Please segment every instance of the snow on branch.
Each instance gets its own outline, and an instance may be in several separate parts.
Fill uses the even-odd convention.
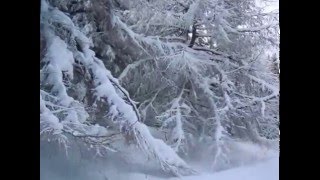
[[[69,51],[65,42],[48,30],[46,36],[47,41],[49,45],[47,52],[43,60],[48,64],[44,67],[44,71],[46,74],[46,83],[52,86],[51,93],[56,94],[56,102],[54,102],[55,106],[60,106],[60,111],[54,111],[58,112],[65,111],[67,115],[63,117],[63,123],[68,123],[79,124],[83,122],[87,119],[88,115],[83,106],[77,101],[68,95],[66,87],[64,83],[64,78],[73,79],[73,64],[74,60],[71,51]]]
[[[148,59],[143,59],[136,61],[133,63],[126,66],[126,67],[119,76],[118,79],[120,82],[121,82],[123,78],[124,78],[128,75],[129,71],[135,68],[136,68],[143,63],[149,60],[150,60],[150,58]]]
[[[268,29],[269,28],[275,27],[275,26],[279,25],[279,22],[275,22],[268,24],[257,27],[243,28],[238,28],[237,31],[240,32],[257,32]]]
[[[254,81],[260,84],[265,87],[266,87],[271,90],[274,94],[278,94],[279,90],[278,88],[273,85],[272,85],[267,82],[252,75],[248,75],[248,77],[252,79]]]
[[[52,134],[61,134],[62,132],[63,126],[60,122],[58,118],[46,107],[46,102],[45,102],[40,93],[40,126],[41,124],[40,131],[40,135],[46,132],[52,132]]]
[[[213,124],[215,125],[214,140],[215,144],[214,142],[215,151],[214,160],[212,164],[212,168],[215,169],[219,169],[222,163],[229,160],[226,154],[227,150],[227,146],[225,140],[227,139],[226,132],[221,122],[225,111],[218,111],[218,110],[217,106],[215,101],[214,103],[214,94],[210,88],[209,87],[211,82],[208,78],[204,80],[197,80],[195,81],[207,96],[208,97],[208,101],[210,105],[211,118],[208,118],[208,120],[213,120]],[[228,101],[227,98],[226,101]]]
[[[146,152],[146,154],[150,155],[158,160],[163,170],[173,173],[176,175],[193,174],[194,172],[175,152],[167,145],[163,141],[153,138],[148,129],[143,123],[139,122],[139,114],[135,113],[134,107],[126,103],[124,99],[117,94],[116,88],[122,89],[126,95],[127,93],[125,90],[121,88],[118,82],[104,66],[101,60],[95,57],[95,53],[89,49],[89,44],[86,43],[86,41],[79,41],[82,48],[82,52],[78,52],[79,58],[82,63],[88,68],[92,75],[94,81],[95,89],[95,96],[97,100],[101,100],[106,99],[106,101],[110,107],[109,114],[115,121],[119,126],[123,134],[127,134],[134,136],[134,140],[137,142],[140,149]],[[166,151],[160,153],[159,150]]]
[[[172,100],[169,104],[171,104],[171,107],[165,111],[165,112],[160,115],[156,117],[159,121],[162,121],[162,127],[160,128],[170,128],[170,123],[174,122],[175,125],[173,127],[171,131],[170,139],[169,140],[172,145],[173,149],[177,152],[179,151],[185,138],[185,134],[182,125],[183,127],[183,121],[185,120],[182,115],[188,115],[188,112],[190,112],[190,108],[184,103],[183,102],[182,96],[185,90],[185,85],[183,85],[183,87],[177,97]]]
[[[153,103],[156,99],[159,93],[164,89],[166,88],[162,88],[160,89],[154,94],[152,98],[145,101],[140,104],[139,108],[142,115],[142,117],[146,117],[147,111],[149,108],[150,106],[157,114],[157,111],[153,104]],[[146,104],[148,105],[145,105]]]
[[[245,32],[259,32],[279,24],[271,23],[259,27],[245,28],[231,28],[236,24],[258,24],[261,20],[245,19],[245,8],[238,11],[232,11],[239,2],[230,2],[230,5],[223,1],[212,2],[196,0],[177,6],[176,2],[144,1],[148,12],[144,12],[142,6],[135,2],[122,14],[119,9],[112,11],[113,6],[101,5],[99,1],[88,1],[98,7],[92,6],[93,14],[92,28],[84,33],[79,27],[91,21],[91,14],[87,17],[85,13],[81,21],[74,15],[64,13],[57,8],[51,7],[43,0],[41,11],[41,23],[44,33],[47,52],[41,62],[46,65],[40,70],[43,75],[40,93],[40,133],[67,134],[78,138],[91,145],[107,148],[111,151],[122,151],[111,147],[107,143],[123,138],[137,145],[143,154],[156,161],[165,172],[177,176],[197,173],[176,153],[194,142],[189,142],[190,131],[209,140],[213,151],[213,168],[219,168],[221,164],[229,162],[228,151],[229,125],[241,117],[229,118],[229,114],[238,111],[248,115],[248,120],[252,116],[262,119],[272,118],[275,101],[269,101],[279,96],[279,90],[268,73],[256,71],[248,58],[259,48],[252,48],[253,44],[263,44],[259,33],[249,37]],[[102,126],[88,122],[88,113],[84,108],[93,101],[109,109],[101,109],[105,115],[101,120],[111,124],[114,132]],[[171,135],[168,144],[152,136],[147,126],[143,124],[144,120],[154,124],[161,120],[163,128],[169,129]],[[72,79],[79,63],[81,66],[81,74],[86,77],[81,98],[74,95],[74,84],[79,78]],[[189,47],[186,43],[193,23],[198,26],[194,30],[199,38],[194,41],[198,46]],[[135,91],[142,102],[138,109],[135,102],[121,85],[121,82],[131,91]],[[114,51],[112,61],[105,57],[106,46],[110,46]],[[113,65],[118,68],[110,67],[117,73],[120,67],[126,66],[117,79],[107,67]],[[96,33],[103,34],[100,39],[95,35],[93,39],[86,37]],[[258,103],[261,113],[255,114]],[[134,73],[141,68],[143,73]],[[181,87],[182,81],[189,82]],[[155,113],[148,113],[151,107]],[[89,103],[85,97],[89,93]],[[232,128],[239,130],[241,125]],[[255,75],[250,75],[254,68]],[[115,2],[108,0],[109,5]],[[256,128],[247,126],[249,130]],[[238,14],[242,15],[236,20]]]

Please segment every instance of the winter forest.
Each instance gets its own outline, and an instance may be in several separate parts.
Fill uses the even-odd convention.
[[[40,25],[40,176],[42,180],[142,180],[181,179],[198,180],[202,179],[231,180],[239,179],[250,180],[278,180],[278,168],[280,132],[279,109],[279,41],[280,35],[278,1],[272,0],[41,0]]]

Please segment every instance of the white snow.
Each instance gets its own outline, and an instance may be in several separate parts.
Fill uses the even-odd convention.
[[[71,80],[73,76],[73,69],[74,57],[81,56],[82,63],[91,71],[94,79],[94,88],[97,99],[107,99],[110,106],[109,113],[112,119],[116,118],[121,126],[125,125],[128,130],[134,135],[139,146],[145,155],[156,158],[163,170],[180,176],[180,169],[191,169],[187,163],[177,155],[175,151],[162,140],[154,138],[147,126],[140,122],[136,112],[136,107],[127,103],[119,92],[120,91],[127,96],[131,103],[128,92],[121,88],[118,80],[113,77],[110,71],[105,68],[103,62],[95,57],[95,52],[91,50],[92,40],[88,38],[75,27],[71,19],[58,9],[48,10],[48,3],[41,6],[43,12],[50,13],[49,22],[57,22],[71,29],[73,34],[81,47],[82,52],[71,52],[64,40],[54,35],[46,38],[50,40],[46,59],[49,64],[47,68],[49,75],[47,82],[53,85],[52,91],[57,91],[57,97],[61,106],[65,106],[64,110],[68,110],[68,115],[63,119],[68,123],[60,123],[59,119],[46,106],[45,100],[40,97],[41,123],[46,125],[42,132],[53,130],[59,132],[65,128],[68,124],[80,122],[83,123],[88,116],[84,109],[80,112],[70,108],[78,108],[74,99],[67,94],[66,87],[63,81],[63,75],[68,75]],[[267,149],[262,151],[255,146],[246,145],[237,147],[247,153],[255,156],[251,158],[259,163],[218,172],[204,173],[204,170],[200,168],[200,175],[179,178],[187,180],[204,179],[213,179],[228,180],[232,179],[241,180],[273,180],[278,179],[279,169],[278,155],[272,157],[268,156]],[[191,50],[185,54],[182,50],[181,58],[170,62],[167,68],[172,64],[179,65],[180,69],[189,68],[189,71],[195,75],[195,84],[199,86],[210,99],[215,96],[209,86],[209,78],[199,79],[202,77],[200,65],[196,66],[200,60],[192,55]],[[123,22],[114,15],[114,23],[118,24],[122,30],[126,31],[128,35],[141,49],[145,50],[141,42],[148,44],[153,44],[164,52],[164,48],[160,48],[163,44],[159,41],[144,37],[134,32]],[[178,139],[177,148],[184,137],[182,115],[187,114],[182,111],[180,101],[181,95],[173,101],[172,112],[176,112],[176,127],[172,136]],[[225,146],[223,138],[224,129],[219,118],[221,113],[214,112],[216,118],[217,128],[215,132],[215,137],[217,144],[217,150],[215,161],[220,156],[224,155],[222,148]],[[254,81],[271,90],[272,94],[262,98],[254,98],[254,100],[260,100],[262,104],[261,110],[263,115],[265,110],[264,100],[278,94],[279,88],[258,77],[251,75],[249,77]],[[230,15],[223,11],[223,17],[217,17],[218,25],[218,30],[225,41],[231,42],[228,36],[229,31],[234,31],[224,19]],[[140,173],[126,173],[123,178],[120,177],[115,179],[164,179],[157,177],[153,177]],[[103,135],[107,133],[106,129],[98,125],[87,128],[87,134],[99,135]],[[200,1],[193,4],[189,10],[188,18],[189,26],[193,23],[194,16]],[[228,94],[228,82],[222,84],[227,107],[233,108],[231,99]],[[130,68],[134,68],[147,60],[145,59],[132,64],[128,66],[119,77],[119,80],[123,79],[128,73]],[[201,59],[201,64],[213,65],[220,69],[217,63]],[[269,24],[264,26],[242,30],[256,31],[270,26],[275,24]],[[237,151],[236,155],[241,159],[248,158],[241,151]],[[213,111],[217,109],[214,101],[210,100]],[[221,70],[222,77],[227,76]],[[185,109],[191,108],[184,104]],[[74,135],[80,134],[75,130]],[[174,47],[173,43],[167,47]],[[231,154],[227,157],[231,159]],[[178,178],[171,178],[173,180]]]
[[[139,173],[133,173],[128,176],[121,178],[123,177],[118,177],[119,180],[125,179],[138,180],[148,179],[149,180],[160,180],[164,179],[175,180],[181,179],[179,180],[278,180],[279,178],[279,157],[274,157],[270,159],[250,166],[245,166],[214,173],[205,173],[195,176],[191,176],[179,178],[161,178]]]
[[[189,177],[183,178],[186,180],[199,180],[197,179],[206,180],[210,180],[214,179],[219,180],[236,180],[234,179],[241,180],[275,180],[279,179],[279,158],[273,158],[269,160],[252,166],[236,168],[212,174],[204,174],[200,176]]]

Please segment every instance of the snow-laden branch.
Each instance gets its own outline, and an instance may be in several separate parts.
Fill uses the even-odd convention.
[[[235,92],[233,93],[244,98],[248,98],[252,100],[254,102],[261,102],[261,101],[265,102],[269,100],[278,96],[280,94],[276,93],[272,93],[269,95],[261,97],[251,96],[246,95],[239,93]]]
[[[151,36],[147,36],[156,40],[161,40],[165,42],[178,42],[185,43],[187,41],[186,38],[180,37],[165,37]]]
[[[257,32],[268,29],[269,28],[271,28],[279,25],[279,22],[272,22],[272,23],[264,25],[258,27],[242,28],[237,28],[237,31],[240,32]]]
[[[46,132],[52,132],[52,134],[61,134],[62,132],[63,126],[59,121],[59,120],[46,106],[46,102],[45,102],[40,93],[40,125],[42,126],[40,130],[40,134],[42,134]]]
[[[158,95],[164,88],[159,89],[155,94],[154,94],[152,98],[145,101],[141,103],[141,105],[139,107],[141,114],[144,117],[146,117],[147,111],[149,108],[150,106],[157,114],[157,111],[153,104],[156,99]],[[144,104],[148,103],[147,104],[147,105]]]
[[[133,63],[126,66],[126,67],[119,76],[118,79],[120,82],[128,75],[129,71],[133,69],[138,67],[140,65],[149,60],[150,60],[148,57],[147,59],[143,59],[136,61]]]
[[[256,82],[261,84],[262,86],[266,87],[271,90],[274,94],[278,94],[279,93],[279,89],[273,85],[272,85],[267,82],[252,75],[248,75],[249,78]]]
[[[195,173],[177,154],[180,147],[189,150],[189,147],[201,144],[203,139],[210,144],[210,151],[214,160],[213,165],[217,168],[230,159],[227,144],[228,133],[245,138],[252,136],[251,129],[257,128],[249,124],[271,119],[276,111],[276,100],[279,95],[278,88],[270,74],[266,73],[264,67],[252,67],[249,57],[261,47],[264,48],[264,30],[273,27],[269,24],[263,26],[243,29],[231,28],[238,24],[259,24],[265,17],[250,18],[245,16],[246,12],[253,14],[258,11],[236,6],[241,2],[245,8],[251,1],[213,3],[209,1],[188,1],[186,12],[174,0],[162,1],[138,1],[146,4],[146,6],[133,0],[124,13],[112,6],[113,1],[88,1],[88,11],[83,12],[80,17],[65,10],[68,14],[64,13],[57,8],[47,7],[42,9],[42,30],[47,33],[45,48],[48,52],[43,60],[44,67],[41,71],[44,80],[41,86],[41,125],[47,124],[40,130],[42,134],[50,132],[67,134],[80,139],[91,145],[110,148],[109,143],[120,139],[132,142],[140,148],[142,154],[149,156],[158,163],[165,172],[180,175]],[[156,126],[159,119],[172,134],[167,144],[151,135],[148,128],[141,120],[146,120],[150,126]],[[194,31],[198,38],[194,41],[199,47],[190,48],[186,43],[192,23],[197,25]],[[138,109],[135,102],[121,85],[122,82],[142,102]],[[110,129],[87,122],[85,116],[86,110],[93,116],[88,119],[110,125]],[[118,73],[120,67],[126,66],[118,78],[114,78],[106,66]],[[107,46],[114,50],[113,58],[109,58]],[[73,5],[66,1],[68,9],[75,9]],[[92,104],[101,106],[104,108],[87,107]],[[245,123],[239,121],[245,113]],[[182,81],[189,82],[181,89]],[[260,34],[251,33],[249,37],[245,32],[256,32]],[[239,113],[233,118],[229,118],[235,112]],[[261,113],[256,113],[256,108],[260,108]],[[76,78],[72,80],[74,71]],[[253,70],[256,75],[250,75]],[[240,11],[233,11],[238,7]],[[100,116],[95,120],[95,115]]]
[[[214,160],[212,166],[215,169],[219,168],[221,162],[226,161],[228,161],[228,158],[226,154],[226,148],[225,139],[227,138],[225,134],[225,130],[221,123],[222,119],[222,115],[218,110],[215,102],[214,101],[214,94],[210,88],[209,89],[210,83],[209,85],[210,81],[206,80],[195,80],[196,83],[199,87],[208,97],[208,101],[210,105],[211,118],[208,118],[208,120],[213,120],[216,128],[215,129],[214,135],[215,147],[215,151]],[[223,110],[222,113],[226,113]]]
[[[44,71],[46,74],[46,81],[47,85],[52,85],[51,92],[52,93],[56,94],[56,98],[52,98],[53,95],[49,95],[43,91],[40,91],[47,96],[51,97],[55,102],[49,102],[43,106],[50,106],[59,109],[53,109],[49,112],[46,108],[47,114],[54,113],[59,113],[63,112],[67,115],[62,118],[60,118],[63,125],[63,127],[68,125],[73,124],[74,128],[78,128],[81,129],[81,124],[88,118],[88,114],[82,105],[77,101],[68,95],[66,87],[63,80],[64,77],[72,79],[73,77],[73,64],[74,60],[73,57],[72,52],[67,49],[67,46],[63,40],[56,36],[48,29],[46,36],[45,35],[48,45],[48,49],[43,61],[48,64],[44,67]],[[49,119],[55,119],[51,114]],[[42,119],[45,120],[46,118]]]
[[[196,50],[208,52],[212,53],[212,54],[221,56],[229,59],[234,60],[234,58],[230,55],[226,54],[222,52],[217,51],[212,49],[200,47],[193,47],[194,50]],[[236,64],[235,66],[237,66]]]
[[[49,48],[47,60],[49,69],[49,75],[47,82],[53,85],[53,89],[58,91],[58,97],[62,106],[69,107],[75,100],[68,96],[63,81],[62,71],[67,71],[72,78],[72,64],[67,64],[74,58],[84,66],[90,73],[92,78],[94,89],[94,95],[97,101],[105,102],[109,107],[109,111],[107,112],[114,121],[119,127],[122,134],[132,136],[134,140],[142,151],[147,155],[156,159],[165,172],[170,173],[177,176],[182,175],[194,174],[195,172],[167,145],[162,141],[154,138],[150,133],[147,127],[139,121],[139,115],[133,101],[130,98],[126,90],[121,87],[117,79],[112,76],[111,72],[106,69],[102,61],[95,57],[95,53],[90,48],[92,43],[83,33],[76,29],[74,24],[69,21],[71,23],[68,27],[75,38],[75,40],[79,46],[77,50],[71,53],[68,49],[67,44],[52,33],[50,29],[55,27],[49,26],[46,30],[47,36],[47,40],[51,46]],[[91,137],[96,135],[86,132],[82,126],[83,132],[73,132],[74,125],[79,124],[79,120],[85,119],[78,119],[78,114],[73,110],[68,110],[65,121],[70,121],[71,123],[64,124],[66,132],[76,136],[91,138],[98,140],[97,138]],[[45,14],[47,19],[43,23],[45,24],[58,14],[63,14],[60,10],[52,11],[47,8]],[[51,122],[59,122],[59,119],[55,117],[52,113],[47,113],[51,118]],[[70,18],[62,15],[56,21],[61,22]],[[48,112],[42,100],[42,104],[41,108],[42,112]],[[125,28],[121,22],[116,22]],[[61,126],[58,126],[54,129],[61,129]],[[132,38],[136,35],[131,34]],[[122,98],[127,98],[127,101]]]
[[[153,138],[148,129],[143,123],[139,122],[139,117],[135,112],[133,107],[125,102],[118,94],[115,88],[121,88],[118,82],[104,66],[101,60],[97,59],[94,52],[89,49],[89,45],[86,40],[84,36],[82,36],[79,42],[82,48],[82,52],[78,52],[78,57],[81,62],[88,68],[92,75],[94,79],[95,91],[95,95],[97,100],[102,100],[106,99],[107,103],[110,107],[108,112],[112,119],[114,119],[117,124],[119,124],[122,133],[129,134],[134,137],[134,139],[138,144],[141,149],[147,154],[158,159],[161,166],[165,171],[170,172],[175,174],[173,175],[181,175],[185,173],[192,174],[193,170],[187,166],[187,164],[173,152],[173,150],[160,140]],[[167,152],[159,152],[160,148]]]
[[[160,128],[168,128],[169,124],[172,122],[176,123],[175,124],[171,131],[170,139],[169,140],[172,145],[173,149],[177,152],[179,151],[185,138],[185,134],[182,125],[183,127],[183,121],[186,120],[182,117],[189,114],[187,113],[190,112],[190,107],[189,107],[184,103],[183,102],[182,96],[185,90],[185,85],[183,85],[183,87],[176,98],[175,98],[168,104],[171,104],[170,108],[160,115],[156,117],[159,121],[162,121],[162,127]]]

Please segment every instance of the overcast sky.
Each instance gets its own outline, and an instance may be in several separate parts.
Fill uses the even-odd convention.
[[[265,12],[269,12],[274,10],[279,9],[279,0],[256,0],[257,4],[260,5],[260,6],[265,8]]]

